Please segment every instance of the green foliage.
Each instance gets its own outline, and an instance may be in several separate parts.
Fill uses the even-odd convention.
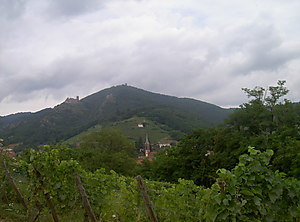
[[[12,156],[8,150],[7,151],[3,145],[3,140],[0,140],[0,181],[1,179],[0,188],[0,202],[7,203],[5,204],[10,204],[13,202],[18,202],[18,200],[14,192],[13,188],[10,184],[9,182],[4,168],[4,164],[8,166],[7,167],[15,169],[16,167],[13,156]]]
[[[140,167],[140,173],[144,177],[162,181],[175,182],[178,178],[182,178],[192,180],[198,185],[204,185],[208,187],[213,183],[217,175],[215,171],[220,168],[232,169],[237,164],[239,156],[247,152],[246,148],[250,145],[264,151],[271,146],[274,151],[274,155],[271,160],[271,166],[273,170],[279,170],[285,173],[289,176],[300,178],[300,163],[299,159],[300,151],[300,135],[299,131],[300,117],[299,106],[281,98],[289,91],[284,87],[285,81],[278,81],[278,86],[271,86],[267,89],[260,87],[256,87],[253,89],[243,89],[251,100],[244,104],[229,117],[223,126],[202,130],[198,130],[188,134],[181,140],[178,146],[167,149],[157,153],[155,162],[144,162]],[[208,151],[211,155],[207,155]]]
[[[256,103],[260,103],[264,104],[269,107],[273,107],[278,104],[281,104],[280,99],[284,96],[290,91],[284,86],[286,82],[285,80],[278,80],[277,85],[278,86],[269,86],[268,89],[262,88],[264,87],[257,86],[253,89],[243,88],[241,89],[247,94],[248,98],[254,97],[254,99],[250,100],[250,104]]]
[[[275,131],[279,130],[283,127],[294,127],[295,125],[296,114],[294,108],[290,102],[286,99],[282,103],[282,98],[290,91],[284,86],[287,81],[281,80],[277,81],[277,86],[271,86],[267,89],[260,87],[256,87],[252,89],[243,88],[243,89],[249,98],[255,97],[247,103],[241,104],[241,109],[231,116],[227,122],[229,124],[242,129],[246,130],[253,135],[258,135],[262,133],[271,133]]]
[[[3,222],[28,222],[28,219],[24,213],[24,210],[23,210],[21,205],[13,201],[11,203],[7,205],[8,204],[4,202],[0,202],[0,221]]]
[[[300,218],[300,182],[291,178],[287,178],[281,173],[272,171],[269,167],[269,162],[273,154],[272,150],[261,152],[249,147],[249,154],[245,154],[240,157],[239,163],[234,169],[230,171],[223,169],[218,170],[218,175],[217,182],[207,189],[195,185],[193,181],[179,179],[178,184],[161,183],[152,181],[145,181],[149,196],[152,201],[159,220],[166,221],[292,221],[297,218]],[[139,214],[139,207],[138,194],[133,180],[128,178],[120,177],[114,173],[108,175],[102,170],[86,176],[85,182],[92,187],[100,184],[96,193],[90,191],[94,199],[104,200],[94,204],[96,208],[101,212],[108,212],[101,217],[111,218],[111,214],[125,221],[135,221],[137,217],[141,219],[141,214]],[[130,201],[133,204],[125,212],[123,207],[127,208]]]
[[[136,221],[147,221],[146,216],[143,210],[143,203],[141,202],[140,195],[138,190],[136,181],[132,178],[121,176],[112,171],[108,175],[104,169],[100,169],[92,173],[84,173],[82,176],[82,180],[85,186],[87,192],[89,196],[92,207],[96,215],[103,221],[129,221],[127,222]]]
[[[206,202],[207,211],[204,216],[209,221],[270,221],[293,221],[293,218],[300,218],[300,182],[294,179],[285,178],[284,174],[277,172],[273,172],[268,166],[270,159],[273,154],[272,149],[265,152],[261,152],[252,148],[249,148],[250,155],[246,154],[242,155],[238,165],[231,171],[223,169],[218,171],[219,177],[216,184],[214,184],[206,197],[207,203]]]
[[[241,155],[235,168],[230,171],[225,169],[219,169],[217,181],[209,189],[196,185],[190,180],[179,179],[177,184],[164,183],[146,180],[144,181],[149,196],[160,221],[170,221],[174,222],[187,221],[296,221],[300,218],[300,182],[293,178],[288,178],[283,174],[270,169],[269,162],[273,154],[273,150],[268,150],[264,153],[249,147],[248,154]],[[60,209],[60,217],[67,221],[75,221],[69,212],[72,208],[82,213],[79,201],[72,202],[76,198],[80,199],[74,186],[74,182],[71,178],[74,172],[80,172],[82,181],[96,216],[102,221],[148,221],[143,202],[135,178],[121,176],[112,171],[108,174],[103,168],[92,173],[81,170],[75,161],[66,159],[67,155],[61,153],[60,149],[47,148],[39,151],[27,150],[22,159],[16,162],[19,172],[26,172],[25,176],[28,186],[27,196],[33,202],[38,201],[43,204],[45,194],[49,194],[56,207]],[[72,205],[66,204],[71,200]],[[45,218],[43,213],[41,218]]]
[[[49,146],[45,146],[43,150],[35,150],[31,149],[25,150],[20,161],[20,172],[25,174],[28,181],[28,197],[33,205],[39,203],[45,206],[47,205],[46,198],[47,195],[54,203],[58,210],[69,210],[74,206],[78,197],[74,182],[74,173],[80,171],[79,163],[71,159],[64,159],[66,150],[62,149],[54,149]]]
[[[214,156],[205,156],[207,152],[211,150],[211,140],[212,138],[210,134],[212,132],[205,130],[198,130],[184,137],[181,142],[177,146],[163,149],[159,151],[156,155],[155,161],[151,162],[143,161],[140,167],[140,173],[145,177],[154,180],[164,181],[171,182],[176,182],[178,178],[182,178],[192,180],[197,184],[209,186],[215,181],[215,171],[218,169],[215,162]]]
[[[265,98],[265,100],[268,106],[273,107],[277,104],[280,103],[279,101],[281,97],[285,96],[290,91],[284,86],[286,82],[285,80],[280,80],[277,82],[277,86],[270,86],[268,89],[270,94],[269,96]]]
[[[272,159],[271,164],[272,162],[272,168],[284,172],[289,176],[292,176],[296,178],[300,178],[300,147],[299,134],[298,130],[291,128],[286,129],[273,135],[269,138],[269,142],[270,146],[274,147],[275,154]]]
[[[277,86],[271,86],[266,89],[261,87],[257,87],[252,90],[248,89],[242,89],[247,93],[248,97],[255,97],[247,103],[243,104],[240,109],[233,113],[228,119],[226,123],[231,132],[238,132],[238,134],[242,136],[241,141],[243,146],[251,145],[264,150],[269,147],[273,148],[275,152],[274,156],[272,160],[273,169],[278,169],[286,173],[291,176],[299,177],[299,171],[300,165],[297,157],[300,155],[299,142],[300,136],[299,131],[300,115],[298,106],[285,99],[286,100],[281,99],[290,91],[285,86],[285,81],[278,80]],[[238,151],[239,147],[237,146],[231,148],[232,150],[236,149]],[[238,154],[242,154],[240,151]]]
[[[144,144],[146,134],[151,135],[151,143],[153,144],[157,144],[160,140],[165,139],[171,139],[170,135],[170,131],[171,129],[167,127],[167,126],[157,122],[152,121],[144,117],[132,117],[132,118],[110,124],[105,128],[111,128],[120,130],[126,137],[138,142],[141,137],[142,139],[142,143]],[[143,128],[138,128],[137,125],[141,123],[142,123],[146,126]]]
[[[143,147],[146,134],[151,135],[151,140],[152,144],[156,144],[163,139],[171,140],[171,138],[178,137],[183,134],[181,131],[178,131],[178,135],[175,135],[171,128],[169,128],[165,125],[150,120],[144,117],[138,117],[136,116],[131,118],[111,123],[101,126],[102,125],[97,125],[78,135],[67,140],[66,143],[73,145],[75,144],[79,144],[83,137],[87,135],[87,134],[99,132],[103,129],[115,129],[120,131],[128,138],[133,141],[137,142],[141,139],[142,147]],[[137,125],[141,123],[145,124],[145,128],[139,128]],[[140,146],[135,146],[138,147]]]
[[[134,142],[128,140],[120,131],[112,129],[104,129],[99,132],[92,133],[85,136],[82,141],[79,149],[76,149],[76,154],[75,158],[81,163],[84,168],[93,171],[100,168],[104,168],[109,171],[112,170],[124,175],[133,175],[136,164],[135,161],[136,152]]]

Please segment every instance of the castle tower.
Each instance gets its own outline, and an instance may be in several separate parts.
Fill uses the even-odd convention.
[[[150,153],[152,150],[151,151],[151,146],[148,138],[148,134],[146,134],[146,138],[144,146],[145,156],[148,157]]]

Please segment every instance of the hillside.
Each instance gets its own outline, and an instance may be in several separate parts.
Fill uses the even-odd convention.
[[[125,85],[121,85],[102,90],[86,97],[80,100],[74,99],[70,99],[55,107],[42,110],[36,113],[24,113],[1,117],[0,122],[0,138],[3,138],[7,144],[19,144],[21,147],[52,143],[68,139],[94,126],[98,125],[105,126],[134,117],[143,117],[151,121],[164,125],[165,130],[168,131],[170,136],[176,137],[176,134],[185,133],[197,128],[205,128],[213,126],[220,123],[227,117],[231,110],[222,108],[215,105],[192,99],[186,98],[179,98],[150,92],[130,86]]]
[[[89,133],[97,132],[103,129],[108,129],[113,128],[122,131],[125,136],[131,140],[142,143],[142,147],[145,140],[146,134],[148,134],[150,138],[149,138],[152,144],[157,144],[166,140],[171,140],[176,135],[180,136],[183,134],[179,131],[170,131],[169,127],[165,125],[150,120],[144,117],[138,117],[137,116],[121,121],[113,122],[107,125],[98,125],[94,126],[83,132],[67,140],[66,142],[71,145],[78,145],[83,137]]]

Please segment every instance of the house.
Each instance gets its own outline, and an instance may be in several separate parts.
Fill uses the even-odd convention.
[[[207,150],[207,153],[205,155],[206,157],[214,154],[214,151]]]
[[[11,157],[9,158],[13,158],[17,155],[16,154],[13,150],[12,148],[8,147],[4,147],[3,144],[4,140],[0,138],[0,157],[2,156]]]
[[[139,164],[141,164],[143,160],[147,159],[149,161],[153,161],[154,159],[154,157],[157,152],[149,152],[147,157],[145,156],[139,156],[138,160],[136,162]]]
[[[14,149],[0,147],[0,156],[4,156],[8,157],[13,158],[17,155],[16,154],[13,150]]]
[[[168,147],[172,146],[173,143],[173,145],[178,143],[176,142],[178,141],[172,140],[165,140],[158,142],[158,144],[159,148]]]
[[[169,143],[158,143],[159,148],[165,147],[169,147],[172,145]]]
[[[144,128],[144,124],[140,123],[136,126],[138,126],[138,128]]]

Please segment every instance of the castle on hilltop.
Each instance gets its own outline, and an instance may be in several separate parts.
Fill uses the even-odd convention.
[[[75,104],[79,103],[79,96],[75,97],[77,98],[70,98],[68,97],[65,101],[64,103],[71,104]]]

